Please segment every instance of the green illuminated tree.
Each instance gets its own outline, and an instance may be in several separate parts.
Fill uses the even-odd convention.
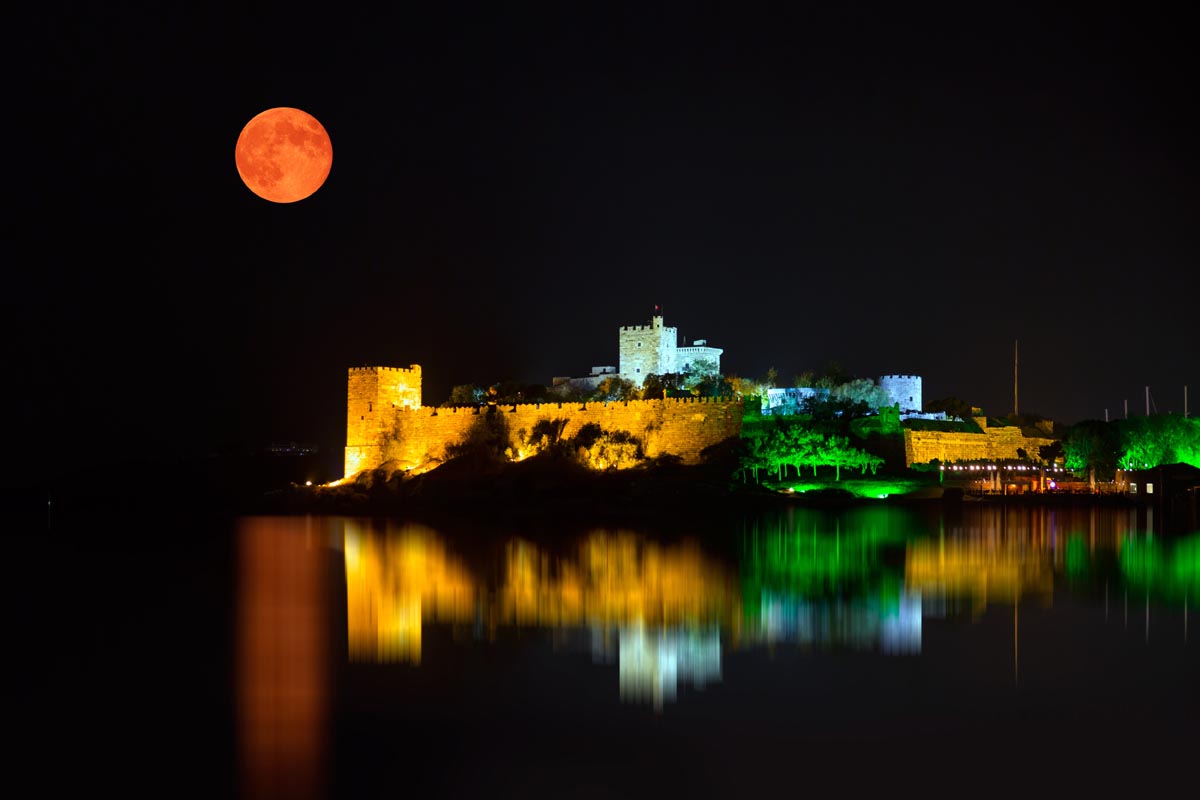
[[[865,474],[866,469],[870,468],[873,474],[878,467],[883,463],[883,459],[869,454],[851,446],[847,437],[835,435],[822,438],[818,446],[818,450],[814,455],[814,475],[816,474],[815,467],[819,465],[831,466],[835,467],[835,480],[840,481],[840,472],[843,467],[850,468],[859,468]]]
[[[1120,432],[1119,465],[1122,469],[1138,469],[1172,463],[1187,463],[1200,467],[1200,421],[1176,415],[1163,414],[1146,417],[1138,417],[1117,421]]]

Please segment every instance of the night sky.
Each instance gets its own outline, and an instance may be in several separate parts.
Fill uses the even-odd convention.
[[[514,378],[536,384],[617,362],[617,327],[648,322],[657,303],[681,336],[724,348],[724,373],[761,378],[774,365],[782,379],[838,361],[851,375],[922,374],[926,399],[957,396],[997,416],[1011,411],[1013,342],[1019,339],[1021,408],[1066,422],[1144,411],[1147,384],[1157,411],[1182,411],[1185,383],[1193,414],[1200,408],[1200,358],[1196,354],[1198,176],[1194,30],[1173,13],[1141,3],[1069,13],[1007,4],[834,4],[836,11],[657,6],[392,3],[390,12],[262,6],[80,10],[69,3],[8,24],[9,245],[2,295],[6,328],[5,483],[28,482],[95,458],[201,454],[295,440],[318,445],[336,467],[344,444],[346,368],[359,365],[424,366],[426,404],[443,402],[453,384]],[[273,205],[252,194],[239,179],[232,153],[243,124],[272,106],[296,106],[318,117],[333,139],[333,170],[321,191],[294,205]]]

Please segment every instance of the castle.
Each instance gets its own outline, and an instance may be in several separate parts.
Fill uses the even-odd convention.
[[[349,369],[347,401],[347,437],[344,466],[346,477],[391,461],[405,470],[446,460],[448,448],[464,441],[475,426],[487,424],[507,437],[508,451],[518,460],[526,455],[527,441],[538,422],[561,422],[561,438],[570,438],[591,422],[606,432],[624,432],[636,438],[648,458],[673,455],[690,464],[699,463],[704,449],[741,434],[743,404],[741,398],[673,398],[603,402],[558,402],[442,408],[422,406],[422,370],[418,364],[405,369],[378,366]],[[641,386],[647,376],[685,372],[701,363],[719,374],[722,349],[707,346],[706,340],[696,340],[692,347],[678,347],[677,328],[665,327],[662,315],[655,315],[648,325],[619,327],[619,367],[597,366],[584,378],[554,378],[554,386],[570,384],[594,389],[602,381],[615,375]],[[1054,440],[1025,436],[1014,426],[988,428],[986,418],[977,417],[981,433],[913,430],[904,431],[906,464],[986,459],[1014,459]],[[945,413],[922,413],[922,377],[915,375],[883,375],[877,384],[886,396],[886,405],[898,407],[902,419],[946,420]],[[771,388],[762,400],[762,414],[797,414],[804,399],[826,390],[807,388]]]
[[[646,376],[686,372],[701,362],[706,362],[712,372],[720,375],[720,357],[723,353],[722,349],[708,346],[705,339],[696,339],[692,346],[679,347],[678,342],[677,328],[664,326],[664,316],[654,315],[649,325],[623,326],[619,329],[619,376],[641,386]]]
[[[638,439],[647,458],[674,454],[687,464],[699,463],[704,449],[740,435],[742,420],[741,398],[673,398],[596,403],[562,402],[446,408],[421,406],[422,368],[417,364],[406,369],[376,366],[349,369],[347,396],[347,437],[344,467],[345,477],[391,462],[407,470],[447,458],[447,448],[464,441],[475,426],[491,423],[493,430],[502,430],[516,459],[523,457],[527,438],[539,422],[563,422],[561,438],[572,438],[585,424],[596,423],[605,432],[623,431]]]
[[[589,375],[581,377],[554,377],[551,385],[558,387],[567,385],[586,390],[595,390],[604,379],[615,377],[630,381],[640,388],[648,375],[680,374],[701,367],[707,372],[720,375],[720,359],[724,349],[707,346],[706,339],[696,339],[691,346],[679,347],[677,327],[665,327],[663,315],[654,315],[649,325],[621,326],[618,331],[619,366],[593,366]]]

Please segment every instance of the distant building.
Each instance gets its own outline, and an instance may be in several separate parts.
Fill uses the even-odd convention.
[[[1177,517],[1189,528],[1194,528],[1197,524],[1200,495],[1200,468],[1184,463],[1174,463],[1145,469],[1117,471],[1117,483],[1125,485],[1127,493],[1139,503],[1156,506],[1165,511],[1170,519]]]
[[[768,388],[762,400],[762,406],[761,413],[768,415],[786,415],[802,413],[804,402],[821,393],[822,397],[828,397],[829,389],[817,389],[809,387],[791,387],[789,388]]]
[[[646,376],[683,373],[692,370],[702,363],[716,374],[720,374],[720,359],[724,351],[720,348],[708,346],[706,339],[696,339],[691,346],[679,346],[677,328],[665,326],[661,315],[655,315],[649,325],[620,326],[618,340],[619,366],[593,366],[590,375],[577,377],[553,377],[551,387],[593,390],[604,380],[611,377],[620,377],[641,387]]]
[[[287,443],[272,443],[265,450],[272,455],[293,456],[300,456],[317,454],[319,450],[318,446],[304,443],[289,442]]]
[[[899,407],[901,419],[947,420],[945,412],[922,412],[922,377],[913,375],[886,375],[879,378],[878,385],[886,394],[886,405]],[[808,387],[768,388],[761,400],[761,413],[769,415],[784,415],[800,413],[806,400],[817,397],[828,399],[831,390]]]
[[[588,391],[594,391],[605,379],[619,377],[617,366],[593,366],[589,375],[578,377],[552,377],[552,388],[563,389],[568,387]]]

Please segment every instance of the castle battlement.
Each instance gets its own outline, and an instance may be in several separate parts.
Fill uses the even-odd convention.
[[[647,456],[677,455],[686,463],[698,463],[705,448],[740,435],[743,405],[741,398],[691,397],[580,403],[559,402],[433,407],[420,405],[420,366],[414,365],[409,369],[377,367],[354,368],[349,371],[345,468],[346,477],[389,461],[410,467],[446,459],[448,448],[467,439],[475,425],[483,424],[483,418],[503,419],[505,434],[514,453],[527,446],[526,438],[540,421],[566,420],[561,435],[566,438],[576,435],[585,424],[597,424],[607,432],[625,431],[640,441]]]
[[[420,375],[421,371],[420,365],[413,364],[406,368],[379,366],[373,366],[353,367],[349,368],[349,375],[390,374],[401,376]]]
[[[678,331],[676,327],[668,327],[649,325],[635,325],[633,326],[622,326],[619,328],[619,332],[643,332],[656,330],[663,331],[669,331],[673,332]]]
[[[716,397],[698,397],[692,396],[629,400],[526,403],[485,404],[437,407],[395,407],[395,414],[417,416],[462,415],[477,416],[492,409],[497,413],[515,413],[551,411],[564,411],[570,414],[585,412],[592,410],[614,408],[655,409],[667,406],[692,405],[743,405],[743,398],[730,396]]]

